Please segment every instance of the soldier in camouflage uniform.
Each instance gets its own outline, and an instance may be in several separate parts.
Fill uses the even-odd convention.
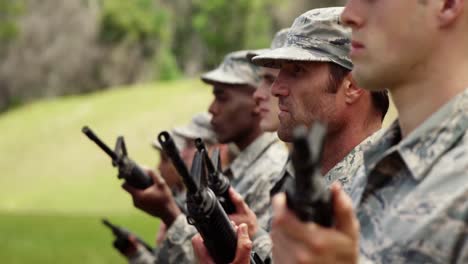
[[[281,169],[287,158],[287,150],[282,142],[272,133],[264,133],[259,126],[260,116],[255,111],[255,102],[252,95],[259,82],[258,67],[250,63],[246,58],[247,50],[228,54],[222,64],[216,69],[203,75],[201,80],[212,85],[215,98],[209,109],[213,116],[211,123],[220,143],[234,143],[241,151],[224,173],[230,178],[232,187],[241,195],[243,200],[251,207],[254,213],[261,217],[268,212],[270,205],[269,191],[276,182]],[[164,242],[158,249],[165,254],[157,254],[155,262],[160,263],[194,263],[194,257],[191,243],[191,239],[197,232],[195,228],[187,223],[186,216],[179,211],[170,218],[167,224],[168,228]],[[141,208],[153,215],[161,213],[149,208],[140,204],[138,197],[134,197]]]
[[[273,94],[278,97],[281,111],[280,116],[280,125],[278,133],[281,139],[285,141],[291,141],[293,128],[302,124],[309,126],[315,121],[319,120],[328,125],[329,133],[326,139],[322,170],[327,186],[339,180],[347,189],[353,174],[362,164],[362,152],[364,148],[372,143],[376,131],[380,128],[389,104],[387,92],[369,92],[357,87],[350,74],[352,64],[347,54],[350,47],[350,30],[345,28],[338,22],[343,8],[326,8],[312,10],[298,17],[288,32],[286,44],[282,47],[264,52],[253,58],[254,63],[268,67],[280,68],[280,73],[272,88]],[[261,230],[253,239],[255,251],[263,258],[270,254],[271,248],[271,241],[267,233]],[[289,163],[282,173],[281,179],[271,191],[273,195],[284,190],[286,184],[291,184],[294,174]],[[251,229],[257,229],[251,219],[241,218]],[[269,224],[265,231],[269,232]]]
[[[399,119],[385,131],[374,145],[364,152],[364,166],[359,168],[351,184],[351,199],[336,187],[333,193],[337,226],[332,230],[300,222],[286,209],[284,195],[275,199],[274,241],[275,245],[274,253],[275,261],[316,263],[468,263],[468,77],[467,73],[468,63],[468,5],[466,1],[350,0],[342,16],[342,21],[353,29],[353,47],[350,54],[355,66],[353,74],[360,84],[370,90],[377,90],[381,87],[388,87],[399,112]]]
[[[189,168],[190,167],[196,151],[194,140],[199,137],[205,142],[206,146],[209,151],[216,147],[220,148],[222,157],[226,157],[228,147],[217,143],[216,136],[211,125],[211,114],[204,112],[195,115],[187,125],[174,127],[170,132],[177,148],[181,151],[181,157]],[[157,168],[161,176],[172,191],[175,201],[181,210],[185,211],[185,188],[180,177],[172,163],[162,150],[159,142],[156,138],[151,145],[158,151],[160,158]],[[133,248],[136,250],[127,254],[130,263],[154,263],[155,256],[135,240]],[[157,240],[157,244],[162,244],[165,238],[166,230],[164,223],[160,223]],[[155,252],[160,255],[168,253],[162,251],[156,247]]]

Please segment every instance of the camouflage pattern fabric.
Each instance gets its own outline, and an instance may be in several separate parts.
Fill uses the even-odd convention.
[[[364,166],[360,168],[353,179],[351,195],[361,227],[361,237],[360,244],[362,261],[377,263],[468,263],[468,92],[468,88],[434,114],[403,140],[398,120],[385,132],[379,142],[364,154]]]
[[[139,245],[137,248],[137,253],[129,257],[128,260],[130,264],[148,264],[157,263],[156,260],[157,260],[156,255],[160,259],[169,259],[169,251],[164,247],[156,247],[153,251],[149,251],[143,246]],[[185,213],[187,211],[186,206],[186,194],[185,190],[181,191],[177,190],[173,190],[172,192],[175,200],[181,211]]]
[[[345,191],[350,192],[351,178],[363,164],[364,151],[370,147],[380,137],[381,131],[378,131],[366,139],[357,146],[341,161],[332,168],[324,177],[326,185],[329,186],[336,181],[339,181],[342,185]],[[271,256],[272,242],[269,236],[269,233],[271,229],[271,217],[269,218],[266,230],[260,231],[260,235],[256,236],[253,242],[253,249],[264,259]],[[271,193],[271,197],[280,192],[284,192],[287,185],[293,184],[294,178],[294,172],[291,161],[288,161],[281,174],[281,181],[278,181]]]
[[[251,62],[252,58],[268,51],[282,47],[285,45],[287,38],[287,34],[289,30],[289,28],[284,28],[276,33],[273,39],[271,44],[270,49],[263,49],[248,51],[247,55],[247,59]]]
[[[217,143],[216,139],[216,135],[211,124],[212,115],[208,112],[205,112],[194,115],[192,119],[187,125],[174,127],[172,131],[174,135],[182,137],[182,138],[191,139],[201,138],[205,143],[213,144]]]
[[[347,69],[351,70],[353,66],[349,57],[351,29],[343,26],[340,21],[340,17],[344,7],[335,7],[333,8],[324,8],[314,9],[303,14],[296,19],[287,34],[287,38],[286,43],[282,47],[265,52],[253,58],[254,63],[263,67],[280,68],[282,61],[327,62],[331,62],[339,65]]]
[[[247,55],[249,51],[245,50],[246,51],[239,51],[230,53],[226,55],[223,61],[219,67],[211,71],[206,73],[201,76],[201,80],[209,84],[221,83],[231,85],[249,85],[256,88],[260,81],[259,72],[260,68],[247,59]]]
[[[276,133],[264,133],[261,137],[254,142],[242,152],[239,155],[232,163],[230,167],[225,173],[228,177],[231,177],[231,184],[243,197],[245,201],[252,211],[256,214],[259,224],[262,228],[266,228],[269,218],[271,218],[270,207],[271,201],[269,192],[279,179],[281,170],[288,156],[288,151],[284,143],[278,139]]]
[[[155,263],[156,259],[153,253],[153,252],[148,251],[144,246],[140,245],[138,245],[137,248],[137,252],[128,258],[129,263],[132,264],[146,264]]]

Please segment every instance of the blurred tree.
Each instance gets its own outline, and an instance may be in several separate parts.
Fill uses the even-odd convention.
[[[21,0],[0,0],[0,44],[4,44],[9,41],[13,39],[17,36],[18,30],[17,22],[16,17],[20,14],[24,7],[24,2]]]
[[[130,1],[112,0],[104,0],[103,5],[100,36],[105,42],[119,42],[127,39],[144,42],[152,40],[158,39],[163,35],[165,25],[167,22],[167,13],[152,0],[134,0]]]
[[[80,93],[120,86],[120,85],[156,79],[165,80],[178,78],[182,71],[185,76],[195,76],[218,65],[226,53],[237,50],[268,47],[274,33],[279,29],[290,26],[295,17],[311,8],[343,4],[344,0],[325,0],[319,1],[297,0],[293,2],[274,0],[130,0],[0,0],[0,111],[12,105],[42,97],[49,97]]]
[[[79,0],[68,1],[50,0],[26,0],[25,7],[18,21],[18,35],[9,45],[0,65],[0,83],[2,83],[2,89],[7,90],[12,103],[19,103],[39,97],[52,96],[75,93],[93,89],[96,84],[94,78],[96,71],[96,63],[100,53],[98,49],[93,43],[95,43],[97,28],[97,16]]]
[[[0,0],[0,60],[4,58],[4,57],[7,52],[9,44],[17,37],[18,33],[18,25],[17,18],[23,10],[24,6],[24,2],[21,0]],[[13,96],[4,81],[0,79],[0,112],[5,109],[19,104],[18,98]]]
[[[148,60],[150,67],[155,67],[150,70],[149,75],[154,76],[159,79],[173,79],[179,77],[179,71],[175,62],[174,56],[170,51],[170,46],[172,34],[169,23],[169,15],[168,10],[157,1],[151,0],[134,0],[130,1],[112,0],[104,0],[101,21],[100,39],[106,44],[111,44],[126,43],[131,46],[133,46],[139,51],[142,61]]]
[[[273,30],[272,23],[273,17],[268,15],[267,11],[269,6],[274,5],[276,1],[256,0],[241,0],[235,1],[213,0],[194,0],[195,12],[193,22],[193,27],[201,37],[207,50],[205,54],[205,67],[213,67],[218,64],[226,53],[237,50],[249,48],[249,49],[269,46]]]

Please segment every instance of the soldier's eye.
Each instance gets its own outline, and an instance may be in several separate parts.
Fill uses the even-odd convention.
[[[226,102],[228,100],[227,97],[228,96],[222,95],[219,95],[215,96],[215,97],[218,102]]]
[[[298,65],[294,65],[292,69],[293,74],[296,75],[301,74],[303,72],[303,68],[302,67]]]
[[[264,77],[264,78],[266,82],[267,83],[271,84],[275,81],[276,77],[275,76],[267,75],[265,76]]]

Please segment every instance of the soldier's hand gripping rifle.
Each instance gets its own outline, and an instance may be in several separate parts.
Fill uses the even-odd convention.
[[[116,238],[116,239],[113,244],[115,248],[121,252],[121,253],[126,254],[127,251],[128,253],[129,248],[132,247],[132,241],[130,241],[130,236],[133,236],[136,240],[136,241],[142,245],[148,250],[151,252],[153,251],[152,247],[145,242],[140,238],[133,234],[127,230],[118,226],[114,225],[111,223],[106,219],[102,219],[103,224],[109,228],[110,228]]]
[[[128,184],[135,188],[141,189],[145,189],[153,184],[153,180],[149,175],[145,173],[143,169],[130,159],[128,157],[124,139],[122,136],[118,137],[116,142],[115,151],[113,151],[95,135],[93,131],[86,126],[82,128],[82,132],[91,140],[97,144],[101,149],[111,157],[113,166],[118,168],[118,178],[124,179]]]
[[[212,158],[209,157],[204,143],[202,139],[199,138],[195,140],[195,144],[199,152],[203,152],[205,157],[205,164],[207,169],[208,175],[208,185],[210,189],[214,192],[224,209],[227,214],[231,214],[235,213],[236,209],[230,197],[229,193],[230,181],[226,176],[221,173],[221,166],[220,149],[218,148],[215,149],[212,154]]]
[[[326,127],[316,122],[312,127],[309,134],[305,127],[297,127],[294,131],[293,149],[291,159],[295,173],[295,182],[294,186],[289,186],[286,192],[287,198],[287,205],[297,216],[301,221],[305,222],[312,221],[324,227],[331,227],[333,224],[333,208],[331,194],[329,190],[325,185],[323,177],[321,173],[321,160],[324,140],[326,132]]]
[[[172,161],[183,181],[187,189],[187,194],[186,198],[187,204],[187,219],[190,224],[194,225],[202,237],[205,245],[208,251],[215,262],[223,264],[232,262],[235,256],[237,245],[237,240],[236,233],[227,215],[213,192],[207,186],[204,164],[205,155],[203,151],[195,153],[190,174],[185,164],[182,160],[172,138],[168,132],[164,131],[159,134],[158,139],[163,149],[167,155]],[[262,263],[254,252],[251,258],[251,263]]]

